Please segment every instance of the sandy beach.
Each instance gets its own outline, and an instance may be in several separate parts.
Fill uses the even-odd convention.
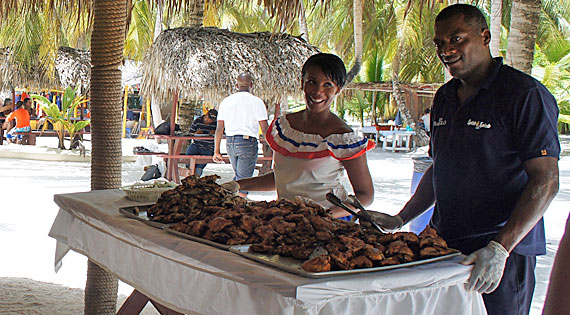
[[[37,147],[24,147],[11,144],[0,146],[0,180],[5,188],[1,202],[0,233],[2,256],[0,260],[0,314],[83,314],[83,290],[86,278],[87,258],[72,251],[63,260],[63,266],[57,274],[54,270],[55,240],[47,236],[58,209],[53,200],[53,194],[90,191],[90,164],[86,162],[73,162],[26,160],[17,158],[2,158],[2,151],[31,151],[32,155],[36,152],[44,151],[57,146],[53,139],[40,138]],[[368,154],[369,164],[375,187],[375,200],[370,209],[391,213],[397,213],[410,196],[410,188],[413,172],[413,157],[426,154],[421,150],[409,153],[390,153],[377,148]],[[560,161],[560,190],[545,216],[547,243],[547,255],[538,258],[537,269],[537,284],[531,314],[540,314],[544,301],[550,270],[567,217],[570,200],[570,155],[564,155]],[[139,180],[143,173],[144,162],[127,159],[123,162],[123,184],[127,185]],[[230,180],[232,176],[231,166],[209,164],[203,174],[219,174],[222,181]],[[141,140],[125,139],[123,143],[124,156],[132,156],[132,148],[153,140]],[[251,193],[250,198],[257,200],[271,200],[277,196],[273,193]],[[132,287],[120,282],[119,286],[120,302],[132,292]],[[570,151],[570,136],[561,137],[566,154]],[[153,307],[149,305],[142,314],[157,314]]]

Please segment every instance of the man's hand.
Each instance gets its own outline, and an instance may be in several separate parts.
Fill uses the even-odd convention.
[[[224,163],[221,153],[214,153],[213,157],[213,161],[216,163],[220,164]]]
[[[382,230],[386,233],[393,232],[400,229],[404,224],[402,219],[399,215],[393,216],[389,215],[379,212],[367,210],[367,213],[370,214],[371,218],[378,226]],[[360,220],[360,224],[365,226],[370,225],[367,221]]]
[[[221,184],[222,187],[230,191],[235,194],[239,192],[240,186],[236,181],[231,181],[229,182],[228,182]]]
[[[465,265],[475,264],[473,270],[467,284],[467,288],[475,290],[481,293],[492,293],[499,285],[505,268],[505,264],[509,254],[507,250],[499,243],[495,241],[491,241],[487,246],[476,251],[467,257],[461,263]]]

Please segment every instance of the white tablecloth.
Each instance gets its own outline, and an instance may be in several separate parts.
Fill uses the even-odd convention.
[[[121,190],[105,190],[92,192],[56,195],[54,199],[60,208],[49,235],[57,240],[56,255],[56,269],[69,249],[82,253],[101,266],[152,299],[179,312],[190,311],[207,314],[445,314],[486,314],[481,296],[475,292],[465,290],[464,285],[472,267],[461,265],[454,261],[447,261],[409,268],[322,279],[310,279],[280,271],[249,260],[238,255],[178,237],[119,214],[119,207],[137,205],[126,198]]]

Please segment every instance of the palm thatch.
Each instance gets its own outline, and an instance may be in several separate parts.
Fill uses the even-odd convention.
[[[90,52],[66,47],[60,47],[55,62],[55,68],[52,75],[40,64],[28,69],[22,66],[12,58],[9,48],[0,49],[0,88],[5,90],[20,86],[35,89],[44,89],[49,88],[58,89],[62,89],[69,86],[74,87],[80,83],[83,91],[87,90],[89,86],[91,65]]]
[[[141,92],[146,95],[152,95],[163,103],[169,103],[176,90],[184,97],[202,99],[215,104],[235,91],[236,79],[239,74],[246,71],[252,74],[254,81],[253,93],[268,102],[280,101],[287,95],[298,95],[300,91],[300,74],[302,65],[309,56],[318,53],[318,49],[299,37],[281,33],[262,32],[245,34],[231,32],[225,29],[192,27],[167,30],[160,35],[152,46],[143,63],[143,76]]]

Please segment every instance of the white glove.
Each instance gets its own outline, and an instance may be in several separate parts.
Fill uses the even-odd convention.
[[[499,286],[504,270],[507,258],[509,257],[508,251],[499,243],[491,240],[487,246],[476,251],[464,259],[461,263],[465,265],[475,264],[473,270],[466,286],[469,289],[475,290],[481,293],[491,293]]]
[[[393,216],[385,214],[380,212],[367,210],[367,213],[370,214],[371,218],[378,226],[382,230],[386,233],[394,232],[400,229],[404,224],[403,220],[399,215]],[[360,220],[360,224],[367,225],[366,221]]]
[[[236,181],[232,181],[228,182],[221,184],[222,187],[226,189],[235,194],[236,194],[239,192],[240,186]]]

